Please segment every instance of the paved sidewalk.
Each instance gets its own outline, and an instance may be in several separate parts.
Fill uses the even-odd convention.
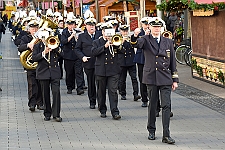
[[[225,145],[225,116],[218,112],[175,93],[172,93],[172,109],[174,116],[171,120],[171,135],[176,141],[175,145],[166,144],[161,142],[162,133],[161,116],[157,119],[157,127],[156,136],[157,138],[154,142],[147,139],[148,133],[146,128],[147,120],[147,108],[142,108],[140,101],[136,102],[132,100],[132,91],[130,81],[128,84],[128,93],[126,101],[119,101],[119,107],[122,120],[113,120],[108,110],[107,114],[108,118],[100,118],[100,114],[97,109],[93,110],[89,109],[89,104],[86,90],[84,95],[79,96],[74,93],[71,95],[65,94],[67,92],[64,79],[61,80],[61,85],[62,107],[61,116],[64,121],[60,123],[52,120],[48,122],[43,120],[43,111],[36,110],[33,114],[28,110],[27,101],[27,87],[26,74],[21,66],[17,53],[17,49],[11,41],[9,31],[3,37],[0,47],[0,53],[3,52],[3,60],[0,60],[0,86],[3,90],[0,94],[0,149],[3,150],[26,150],[30,149],[35,150],[45,150],[52,149],[59,150],[63,149],[68,150],[76,150],[85,149],[90,150],[94,149],[99,150],[103,149],[110,150],[118,149],[119,150],[165,150],[169,149],[174,150],[193,150],[200,149],[204,150],[209,149],[215,150],[220,149],[224,149]],[[195,79],[189,78],[190,75],[187,67],[183,66],[178,66],[181,71],[181,82],[194,86],[200,89],[207,86],[206,90],[202,89],[204,91],[225,98],[224,88],[219,88]],[[209,89],[218,89],[215,91]]]

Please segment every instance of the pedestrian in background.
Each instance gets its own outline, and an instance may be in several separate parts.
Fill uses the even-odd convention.
[[[176,89],[178,86],[177,81],[178,83],[178,78],[176,66],[176,62],[174,54],[174,50],[173,41],[170,39],[163,37],[160,32],[163,24],[157,17],[150,22],[150,27],[151,33],[150,35],[146,35],[141,38],[137,39],[137,37],[140,32],[139,28],[134,31],[134,36],[132,36],[132,42],[137,42],[135,47],[143,49],[145,58],[145,62],[143,72],[143,82],[147,85],[149,101],[148,114],[148,119],[147,128],[149,132],[148,140],[155,140],[155,136],[156,126],[155,124],[156,120],[156,111],[158,96],[160,90],[162,113],[163,133],[162,142],[165,143],[172,144],[176,141],[170,137],[170,132],[169,127],[170,121],[171,99],[171,91]],[[159,91],[158,90],[159,87]]]
[[[3,23],[3,21],[0,17],[0,41],[1,43],[2,35],[3,34],[5,34],[5,31],[6,29]]]

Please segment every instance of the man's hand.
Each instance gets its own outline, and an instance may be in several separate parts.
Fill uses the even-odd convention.
[[[44,49],[44,54],[48,54],[51,50],[52,52],[52,49],[46,46],[45,51]]]
[[[141,31],[140,28],[136,28],[134,31],[134,37],[138,37],[138,35]]]
[[[105,48],[109,47],[111,44],[108,40],[105,45]]]
[[[27,46],[29,48],[32,50],[33,50],[34,44],[32,43],[28,43]]]
[[[83,62],[87,62],[89,58],[90,60],[90,57],[88,57],[84,56],[83,59],[82,57]]]
[[[149,35],[150,34],[150,30],[148,29],[145,30],[145,35]]]
[[[177,82],[173,82],[172,87],[173,92],[178,86]]]

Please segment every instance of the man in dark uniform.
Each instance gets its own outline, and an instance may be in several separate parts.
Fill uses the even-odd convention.
[[[88,94],[90,105],[90,109],[95,109],[96,101],[96,91],[95,76],[94,71],[95,73],[95,66],[94,66],[96,57],[92,56],[91,50],[92,46],[92,41],[99,38],[102,35],[98,34],[97,33],[95,27],[96,23],[96,19],[92,18],[89,18],[85,20],[85,23],[87,31],[79,35],[75,48],[75,52],[79,59],[81,59],[83,62],[84,71],[87,76],[88,88]]]
[[[36,69],[27,69],[27,73],[28,89],[28,100],[29,98],[28,106],[30,107],[29,110],[31,111],[35,111],[35,107],[37,104],[37,108],[42,110],[44,109],[43,105],[43,101],[41,93],[41,89],[40,84],[36,78]],[[37,32],[38,28],[38,24],[36,20],[33,20],[29,22],[28,27],[29,25],[29,30],[30,34],[26,35],[21,38],[21,42],[19,47],[18,50],[20,52],[22,52],[28,50],[33,50],[34,42],[31,40],[34,40],[34,34]]]
[[[118,58],[118,54],[115,48],[113,48],[112,44],[111,46],[110,37],[105,35],[105,30],[110,29],[112,29],[112,25],[109,23],[104,23],[102,26],[102,31],[103,37],[93,41],[92,54],[97,57],[96,58],[95,67],[95,71],[97,87],[97,97],[99,104],[99,110],[101,114],[101,117],[104,118],[106,117],[107,106],[106,105],[106,86],[108,89],[108,95],[110,104],[110,108],[113,119],[117,120],[121,118],[119,114],[119,110],[117,106],[118,104],[118,93],[117,95],[118,82],[121,69],[120,68],[120,64]]]
[[[140,92],[142,99],[141,99],[142,101],[142,105],[140,106],[144,107],[147,107],[148,102],[147,93],[147,86],[143,83],[142,82],[143,72],[145,57],[144,59],[144,54],[143,49],[140,49],[138,48],[134,57],[134,62],[137,63],[138,75],[139,80],[140,84]],[[145,17],[141,19],[141,21],[142,27],[138,36],[139,37],[141,37],[145,35],[145,34],[149,34],[150,33],[148,21],[150,19],[147,17]]]
[[[163,23],[156,18],[150,22],[150,26],[151,34],[143,36],[143,37],[138,39],[136,45],[137,48],[142,48],[144,52],[145,62],[143,72],[143,78],[142,82],[146,84],[147,86],[149,99],[148,120],[147,128],[149,132],[148,140],[155,140],[155,134],[156,128],[155,124],[156,120],[156,109],[157,103],[158,89],[159,87],[161,98],[162,115],[163,131],[163,135],[162,142],[165,143],[172,144],[176,141],[170,137],[169,125],[170,121],[171,94],[171,91],[176,89],[178,86],[178,78],[174,53],[173,40],[160,36],[161,26],[162,28]],[[132,39],[133,42],[136,41],[138,35],[141,29],[135,29]]]
[[[58,122],[62,122],[62,118],[60,116],[61,103],[60,86],[60,80],[61,74],[58,59],[64,54],[58,46],[60,45],[51,45],[50,43],[46,43],[46,41],[41,41],[35,45],[32,57],[34,61],[38,62],[38,65],[36,71],[36,78],[40,81],[42,94],[43,99],[45,108],[44,111],[45,121],[49,121],[52,114],[54,119]],[[51,107],[50,92],[50,84],[51,86],[52,94],[53,98],[52,105]]]
[[[67,92],[68,94],[72,94],[72,90],[75,89],[75,81],[76,79],[77,89],[77,95],[80,95],[84,93],[83,87],[84,83],[84,77],[81,60],[79,60],[75,53],[76,37],[75,24],[75,20],[73,19],[68,18],[66,21],[67,25],[67,28],[64,29],[62,33],[61,38],[62,49],[64,53],[63,60],[64,58],[64,66],[66,73],[66,80]]]
[[[22,24],[22,29],[17,37],[15,38],[14,43],[17,47],[19,46],[21,42],[21,38],[25,35],[28,35],[29,33],[27,29],[28,29],[28,24],[30,20],[28,19],[30,18],[24,18],[22,21],[21,26]]]
[[[121,68],[122,68],[119,81],[119,92],[121,96],[121,100],[126,100],[126,84],[127,72],[128,72],[131,78],[133,89],[133,93],[134,99],[132,100],[136,101],[142,97],[138,95],[138,84],[136,70],[136,64],[133,62],[135,53],[134,50],[134,49],[128,38],[128,32],[129,26],[127,25],[123,25],[121,26],[120,27],[120,32],[123,38],[123,42],[122,46],[125,52],[123,54],[119,54],[123,56],[123,57],[121,60]]]

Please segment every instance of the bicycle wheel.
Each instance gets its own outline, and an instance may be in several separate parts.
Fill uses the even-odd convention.
[[[184,55],[188,48],[186,45],[180,45],[180,46],[176,48],[175,53],[175,58],[177,62],[183,65],[187,64],[186,63],[184,57]]]
[[[192,62],[191,61],[192,57],[191,53],[192,55],[192,50],[191,49],[187,49],[189,50],[185,52],[184,57],[186,64],[191,67]]]

